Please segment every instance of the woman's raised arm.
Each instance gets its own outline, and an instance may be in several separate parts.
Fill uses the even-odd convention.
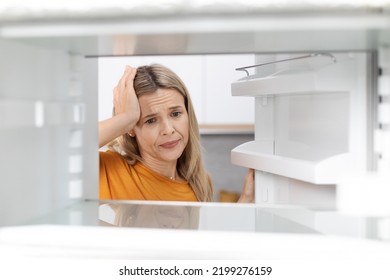
[[[101,147],[118,137],[131,131],[138,122],[140,115],[140,109],[138,100],[134,88],[134,78],[136,74],[136,69],[126,65],[125,71],[118,84],[113,91],[114,116],[99,123],[99,147]]]

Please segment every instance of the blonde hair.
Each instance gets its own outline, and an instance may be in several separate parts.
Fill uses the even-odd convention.
[[[157,64],[150,65],[142,66],[137,68],[137,73],[134,80],[134,88],[137,96],[139,97],[145,94],[152,94],[160,88],[167,89],[173,89],[177,91],[184,97],[185,107],[187,111],[189,123],[189,139],[186,147],[177,162],[177,171],[181,177],[188,181],[199,201],[212,201],[212,186],[208,175],[204,167],[202,156],[202,149],[200,141],[199,129],[197,120],[189,93],[186,87],[180,78],[171,70],[164,66]],[[138,145],[135,138],[131,137],[126,133],[109,144],[110,149],[118,152],[132,165],[138,161],[142,161]]]

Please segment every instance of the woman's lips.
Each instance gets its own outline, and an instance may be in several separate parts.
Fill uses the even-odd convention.
[[[172,141],[169,141],[162,144],[160,146],[167,149],[173,148],[178,144],[180,140],[176,140]]]

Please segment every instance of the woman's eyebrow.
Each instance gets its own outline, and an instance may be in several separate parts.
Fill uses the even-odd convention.
[[[141,118],[143,119],[152,118],[158,115],[157,113],[154,113],[147,115]]]
[[[176,105],[178,106],[173,106],[168,109],[172,110],[182,109],[185,107],[181,105]]]
[[[170,111],[175,110],[182,109],[185,107],[181,105],[176,105],[168,108]],[[152,118],[157,116],[159,114],[157,113],[152,113],[147,115],[143,117],[141,118],[143,119]]]

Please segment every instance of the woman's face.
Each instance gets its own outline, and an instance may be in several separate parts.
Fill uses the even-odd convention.
[[[142,95],[138,98],[141,111],[141,115],[139,121],[134,129],[141,156],[145,161],[153,162],[166,163],[171,162],[176,163],[177,159],[181,156],[188,142],[189,134],[189,127],[187,111],[185,107],[184,98],[177,90],[171,89],[158,89],[156,92]]]

